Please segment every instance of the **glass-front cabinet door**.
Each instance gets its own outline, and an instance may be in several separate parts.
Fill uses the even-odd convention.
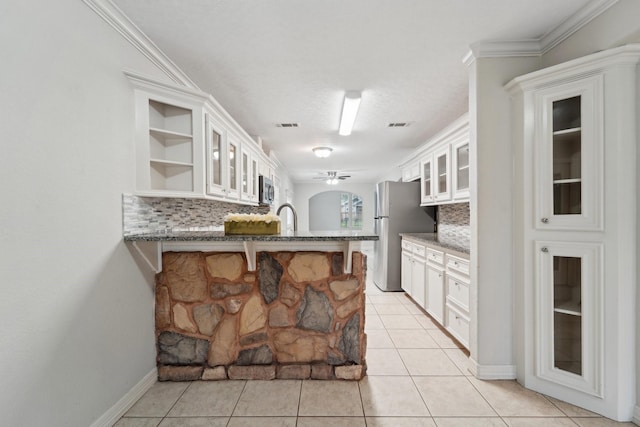
[[[602,80],[596,76],[566,86],[561,92],[550,89],[537,94],[537,113],[542,124],[534,142],[534,147],[538,164],[537,173],[537,227],[543,229],[602,229],[601,205],[602,195],[602,174],[603,150],[601,133],[603,120],[601,109],[596,109],[595,104],[599,105],[602,91]]]
[[[250,167],[249,152],[242,148],[241,153],[241,167],[240,171],[241,181],[241,198],[244,200],[250,200],[251,183],[250,172]]]
[[[602,333],[600,328],[602,316],[603,302],[600,277],[602,273],[601,260],[602,245],[582,242],[536,242],[539,273],[536,300],[536,324],[540,325],[536,338],[538,350],[536,363],[538,376],[593,395],[600,395],[602,391],[601,371]]]
[[[453,154],[453,189],[454,193],[453,198],[456,199],[468,198],[470,196],[469,187],[469,168],[470,164],[469,153],[469,144],[468,140],[464,140],[457,143],[452,146]]]
[[[258,169],[259,171],[258,162],[254,154],[251,158],[251,167],[250,174],[251,178],[250,183],[250,200],[254,202],[258,202],[258,182],[259,176]]]
[[[206,158],[207,164],[207,194],[217,196],[225,196],[224,185],[224,173],[223,169],[224,161],[223,138],[224,132],[209,118],[207,122],[206,138],[207,138],[206,148],[207,152]]]
[[[434,152],[434,177],[435,191],[434,198],[436,202],[440,202],[448,200],[451,198],[451,181],[449,167],[449,157],[450,149],[449,145],[447,145]]]
[[[421,204],[425,204],[432,203],[434,200],[433,192],[434,194],[433,185],[433,156],[428,156],[420,162],[421,174]]]
[[[227,190],[227,196],[231,198],[239,198],[239,178],[240,152],[238,143],[229,138],[227,146],[227,154],[226,158],[227,164],[227,177],[228,181]]]

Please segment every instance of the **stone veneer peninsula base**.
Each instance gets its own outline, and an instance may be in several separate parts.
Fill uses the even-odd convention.
[[[244,379],[333,379],[360,380],[365,374],[366,336],[364,332],[366,258],[361,252],[353,252],[351,274],[344,274],[343,252],[257,252],[257,271],[249,271],[244,252],[163,252],[162,257],[163,271],[156,276],[156,325],[158,373],[160,381]]]

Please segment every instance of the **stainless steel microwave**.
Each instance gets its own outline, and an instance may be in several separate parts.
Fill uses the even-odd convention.
[[[264,175],[259,175],[259,201],[261,204],[272,205],[274,201],[275,197],[275,192],[274,188],[273,183],[269,178],[262,176]]]

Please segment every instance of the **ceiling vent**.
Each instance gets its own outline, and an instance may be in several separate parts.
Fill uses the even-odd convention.
[[[299,127],[299,124],[297,123],[277,123],[276,126],[282,128],[295,128]]]
[[[389,122],[388,127],[394,128],[395,127],[408,127],[410,124],[410,122],[396,122],[394,123],[390,123]]]

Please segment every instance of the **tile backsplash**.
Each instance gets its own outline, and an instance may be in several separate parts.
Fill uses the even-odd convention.
[[[129,194],[123,194],[123,232],[125,236],[133,234],[153,232],[171,229],[185,229],[204,228],[213,229],[217,227],[223,228],[224,217],[229,213],[253,213],[264,214],[269,212],[270,206],[250,206],[205,199],[183,198],[141,197]]]
[[[451,244],[464,247],[469,249],[470,243],[470,215],[469,202],[465,203],[460,203],[440,205],[438,208],[438,240],[444,243]]]

